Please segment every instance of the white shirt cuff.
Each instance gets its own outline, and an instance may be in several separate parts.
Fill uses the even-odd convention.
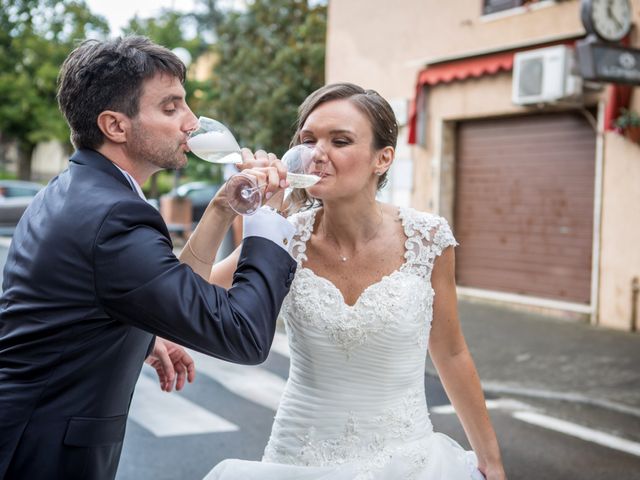
[[[272,241],[289,253],[292,239],[296,229],[291,223],[271,209],[267,207],[260,207],[253,216],[243,216],[243,239],[248,237],[255,236],[264,238]]]

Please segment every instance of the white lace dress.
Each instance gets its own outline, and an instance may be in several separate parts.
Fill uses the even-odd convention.
[[[393,479],[438,480],[484,479],[476,467],[475,454],[465,451],[451,438],[433,431],[425,399],[424,374],[434,295],[430,278],[435,259],[448,246],[456,244],[448,225],[443,218],[409,209],[400,209],[399,213],[407,238],[404,264],[397,270],[366,289],[352,307],[346,304],[340,291],[329,281],[304,267],[306,243],[312,232],[316,211],[303,212],[291,218],[297,228],[292,251],[298,262],[298,270],[282,309],[290,347],[290,372],[262,461],[226,460],[217,465],[205,479],[280,480],[349,480],[358,479],[389,480]]]

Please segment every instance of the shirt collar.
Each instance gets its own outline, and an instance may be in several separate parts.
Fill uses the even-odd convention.
[[[141,198],[146,201],[146,197],[143,192],[141,188],[137,182],[128,172],[124,170],[114,163],[115,167],[116,166],[129,182],[134,190],[140,197]]]

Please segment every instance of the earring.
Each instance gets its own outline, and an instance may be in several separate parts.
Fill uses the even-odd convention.
[[[382,176],[384,172],[381,172],[379,171],[375,173],[377,176]]]

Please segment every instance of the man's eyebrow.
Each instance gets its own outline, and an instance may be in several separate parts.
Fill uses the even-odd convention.
[[[170,94],[162,98],[160,102],[159,103],[160,105],[164,105],[164,104],[176,101],[181,101],[185,98],[184,97],[179,95]]]

